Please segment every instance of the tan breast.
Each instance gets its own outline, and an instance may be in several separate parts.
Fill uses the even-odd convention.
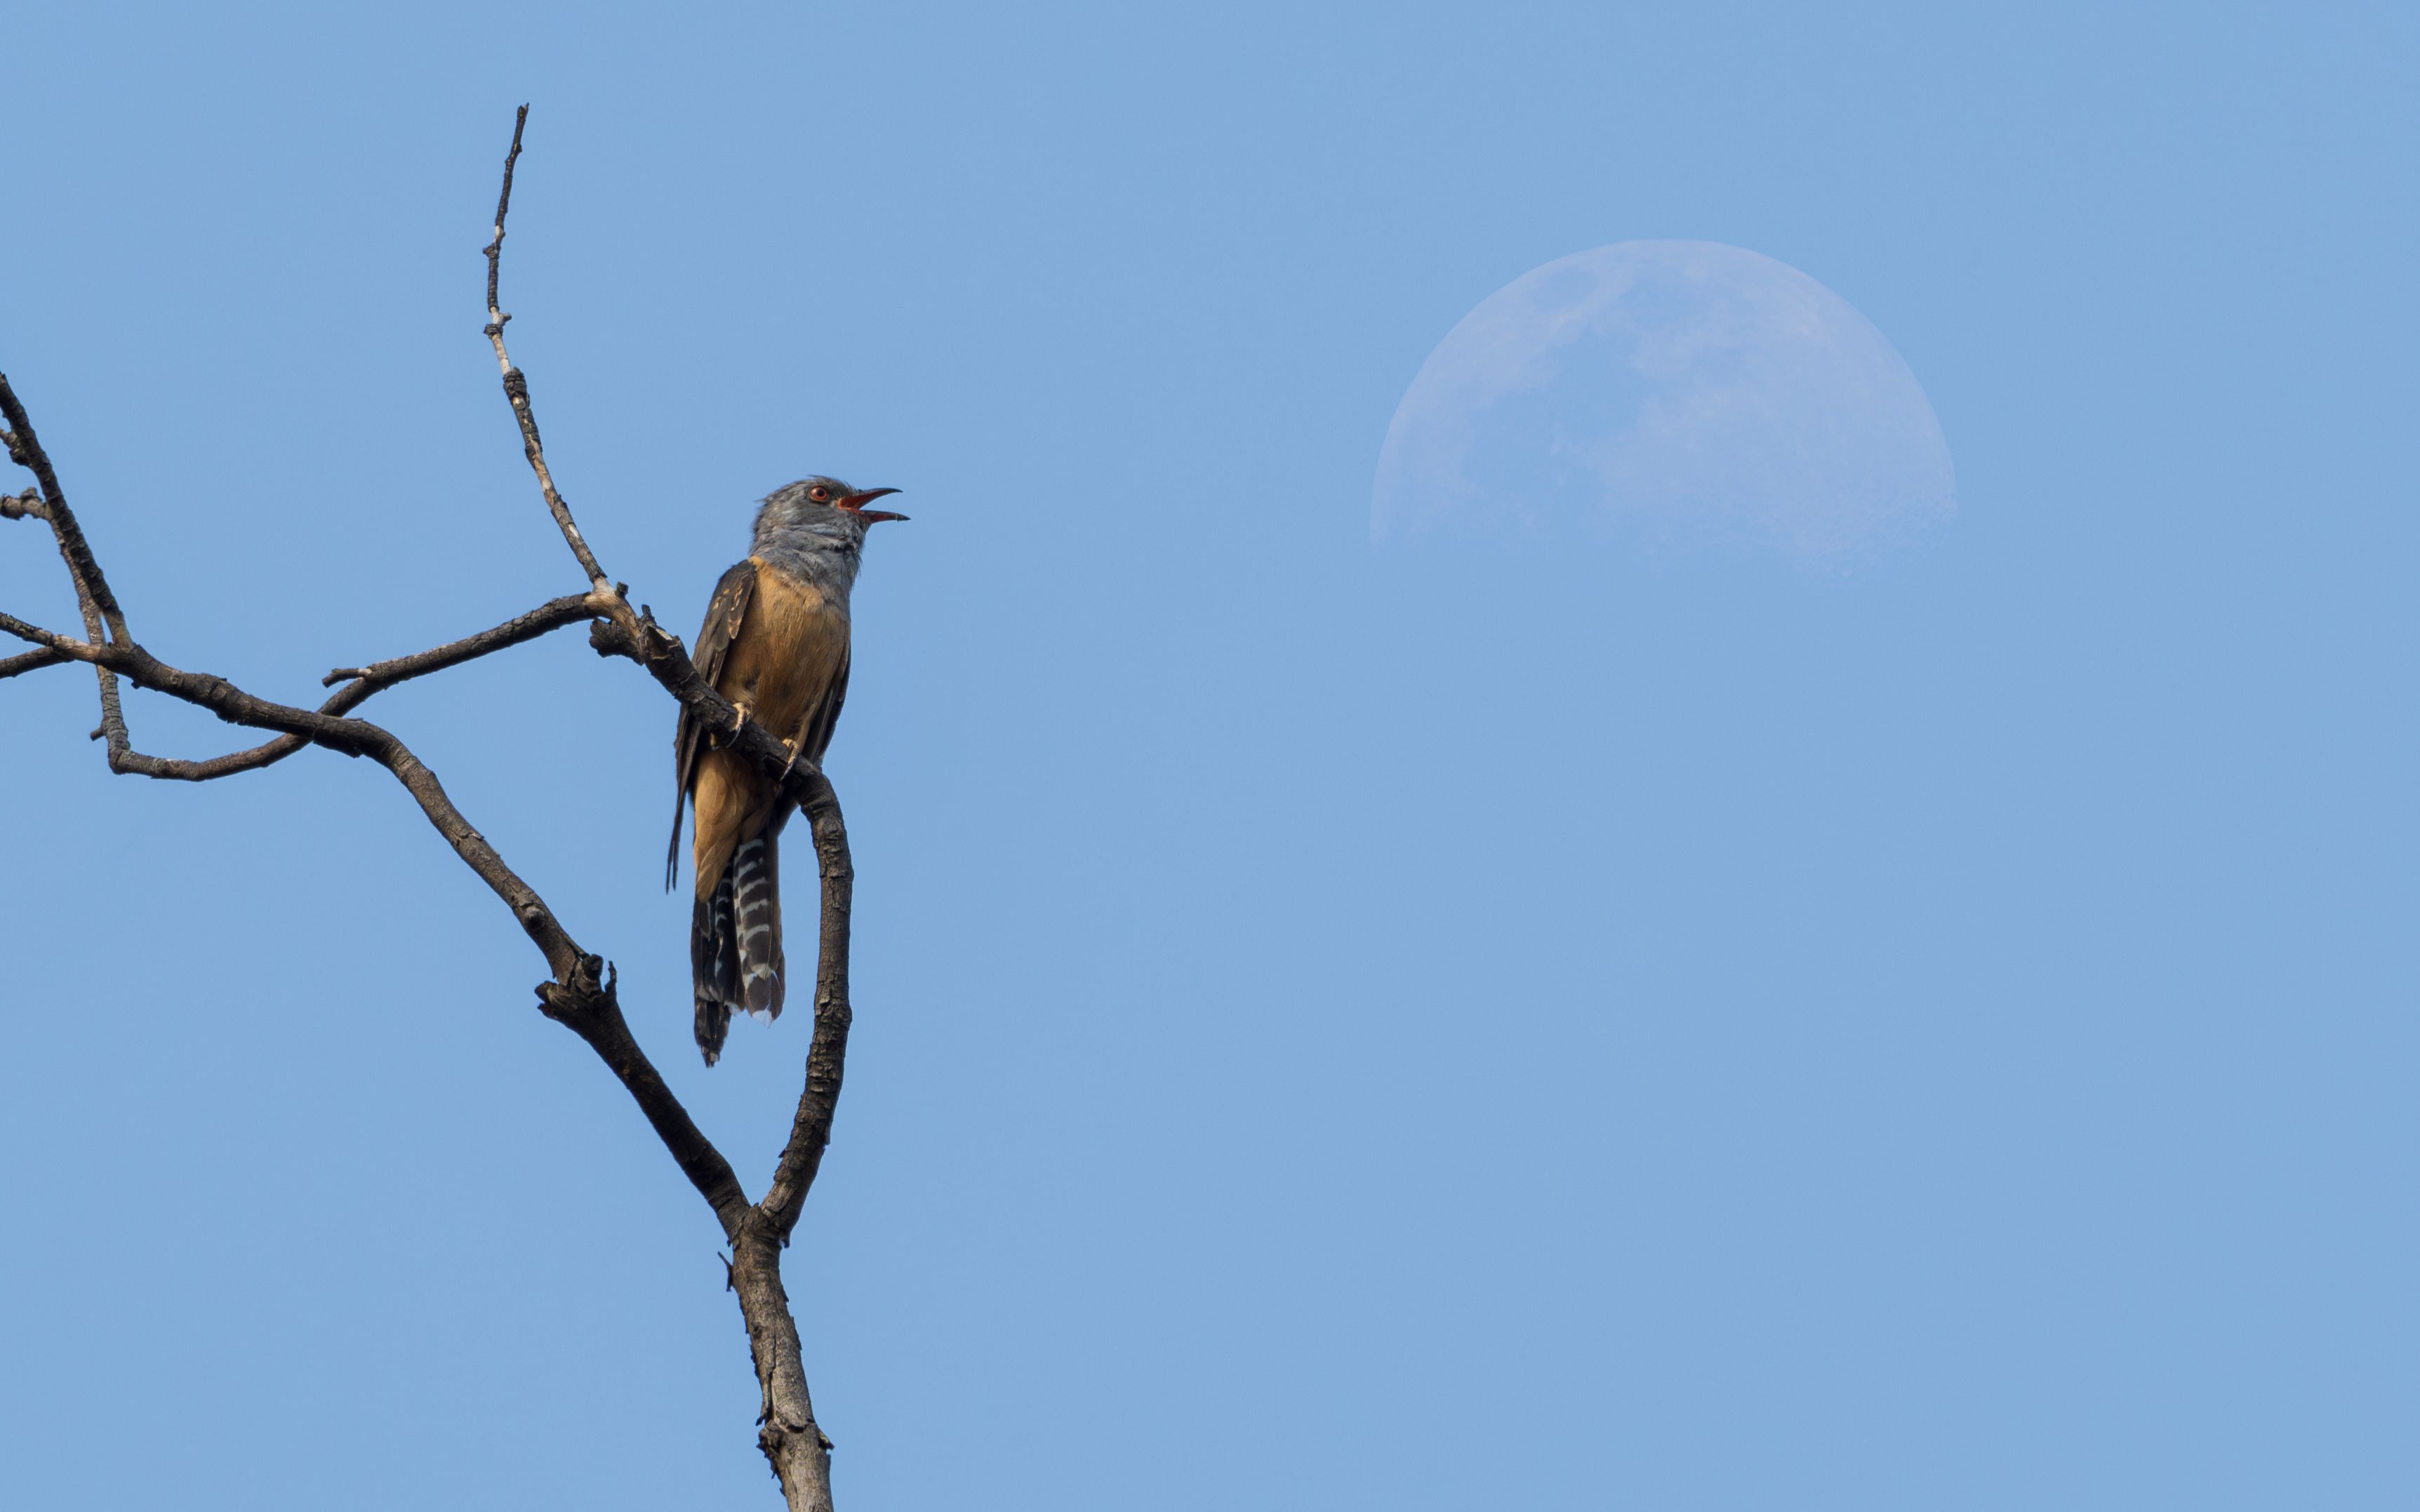
[[[816,589],[770,566],[760,558],[752,558],[759,571],[751,602],[718,679],[717,688],[724,697],[747,704],[753,718],[784,740],[793,737],[809,713],[820,706],[847,656],[849,624],[845,609],[830,604]]]

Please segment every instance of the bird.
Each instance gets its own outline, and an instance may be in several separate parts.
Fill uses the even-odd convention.
[[[830,477],[814,475],[766,495],[756,514],[750,553],[719,579],[698,637],[693,661],[702,678],[739,710],[785,739],[793,759],[821,764],[847,689],[851,654],[849,602],[867,532],[876,523],[908,517],[864,506],[899,489],[858,489]],[[778,838],[792,810],[774,776],[716,741],[695,715],[684,707],[675,731],[676,808],[665,874],[668,892],[676,885],[684,805],[693,807],[693,899],[690,933],[696,1042],[708,1067],[718,1061],[735,1011],[773,1019],[783,1011],[784,980],[779,895]]]

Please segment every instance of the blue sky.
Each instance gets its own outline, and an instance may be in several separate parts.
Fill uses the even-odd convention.
[[[605,565],[686,634],[766,489],[812,471],[908,490],[860,585],[855,679],[830,764],[858,847],[857,1029],[836,1138],[789,1265],[844,1506],[2405,1507],[2419,1494],[2413,981],[2412,20],[2382,8],[44,8],[9,20],[0,344],[147,646],[296,700],[330,667],[430,645],[580,586],[531,486],[481,338],[482,246],[513,105],[534,105],[504,285],[554,466]],[[324,753],[198,790],[105,775],[86,677],[56,671],[0,687],[9,887],[0,948],[0,1502],[57,1508],[769,1504],[744,1347],[706,1213],[588,1052],[533,1011],[535,953],[382,775]],[[1551,258],[1637,237],[1730,242],[1803,269],[1870,318],[1923,382],[1958,465],[1960,518],[1926,548],[1846,578],[1751,562],[1527,548],[1373,557],[1370,478],[1394,407],[1434,344],[1487,294]],[[688,1054],[683,906],[659,891],[671,715],[659,690],[566,635],[376,702],[583,942],[614,957],[637,1029],[754,1188],[778,1148],[809,1025],[743,1026],[711,1073]],[[0,605],[68,624],[55,554],[28,524],[0,527]],[[145,748],[207,755],[238,733],[138,698]]]

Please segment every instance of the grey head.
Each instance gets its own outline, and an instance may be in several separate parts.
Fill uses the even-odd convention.
[[[874,522],[907,519],[904,515],[863,507],[870,501],[899,491],[892,488],[858,489],[827,476],[813,476],[791,484],[764,498],[755,518],[752,551],[782,569],[845,596],[857,573],[865,534]]]

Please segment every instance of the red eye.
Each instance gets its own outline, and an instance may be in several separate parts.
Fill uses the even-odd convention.
[[[827,488],[818,486],[811,490],[811,498],[818,501],[828,501],[829,495]]]

